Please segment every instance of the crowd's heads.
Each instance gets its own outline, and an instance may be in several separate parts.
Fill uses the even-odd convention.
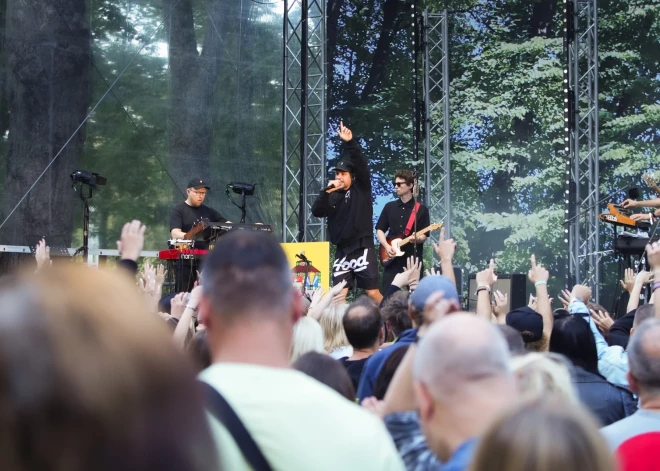
[[[0,285],[0,304],[4,307],[0,319],[0,401],[4,407],[0,419],[0,469],[96,470],[183,469],[209,469],[216,460],[216,453],[205,418],[200,395],[189,363],[171,342],[171,334],[159,318],[149,314],[142,296],[131,282],[122,276],[74,265],[46,269],[36,276],[22,275],[3,279]]]
[[[290,356],[290,362],[294,362],[304,354],[311,351],[322,353],[324,352],[324,342],[323,331],[319,323],[315,319],[303,315],[293,327],[293,333]]]
[[[419,405],[420,417],[425,434],[435,453],[443,460],[449,459],[457,440],[463,441],[481,433],[483,428],[510,401],[515,399],[515,381],[509,365],[509,352],[506,342],[497,328],[489,322],[466,313],[456,313],[438,320],[431,325],[420,342],[414,360],[413,371],[415,394]],[[459,432],[453,431],[450,424],[458,421],[467,421]],[[467,433],[471,435],[451,438],[450,434]]]
[[[511,311],[506,316],[506,324],[518,330],[522,335],[525,346],[528,351],[544,351],[548,341],[543,332],[543,319],[541,315],[529,307],[522,307]]]
[[[348,304],[335,304],[325,309],[319,321],[323,331],[325,352],[330,353],[340,348],[351,346],[346,336],[343,325],[343,320]]]
[[[410,344],[406,344],[394,349],[383,364],[373,387],[373,396],[379,400],[383,400],[396,371],[401,363],[409,348]]]
[[[655,316],[654,309],[654,304],[646,304],[639,307],[638,308],[635,313],[633,323],[633,329],[637,328],[644,322],[649,319],[651,319]],[[634,333],[631,331],[631,335]]]
[[[376,347],[382,343],[384,334],[382,317],[379,308],[366,296],[362,296],[357,300],[348,306],[343,317],[343,327],[349,343],[355,349],[367,349]]]
[[[458,310],[460,305],[459,295],[453,282],[448,278],[442,275],[430,275],[423,278],[419,283],[416,289],[409,297],[409,312],[413,321],[418,327],[424,324],[423,313],[426,303],[432,294],[439,292],[443,292],[444,299],[453,303]]]
[[[386,299],[381,308],[381,313],[387,327],[393,338],[387,340],[391,341],[400,336],[402,332],[412,328],[412,321],[409,315],[408,308],[408,292],[404,291],[398,291]]]
[[[354,387],[351,379],[345,367],[340,363],[327,355],[316,352],[308,352],[299,358],[293,363],[293,367],[297,370],[302,372],[333,389],[350,401],[354,401],[356,396]]]
[[[547,394],[551,394],[561,398],[568,403],[579,403],[578,395],[572,380],[571,365],[565,358],[558,354],[534,352],[511,358],[511,366],[517,379],[520,398],[524,400],[535,400]]]
[[[499,329],[506,341],[511,355],[522,355],[526,353],[524,342],[522,336],[520,332],[512,327],[502,324],[497,324],[498,329]]]
[[[599,375],[597,349],[594,337],[589,325],[585,320],[577,316],[571,316],[555,320],[549,344],[550,351],[566,356],[573,364],[582,368],[594,374]]]
[[[204,323],[212,330],[215,318],[223,329],[227,329],[239,323],[252,323],[256,321],[268,321],[282,327],[291,328],[302,312],[300,293],[293,289],[291,272],[286,256],[275,237],[269,234],[253,231],[233,231],[223,236],[209,255],[204,264],[203,291],[200,314]]]
[[[593,418],[582,408],[554,398],[524,402],[493,423],[486,433],[481,437],[477,451],[470,467],[470,471],[520,471],[535,470],[590,471],[612,471],[616,469],[612,455]]]
[[[646,319],[637,327],[628,344],[628,359],[630,369],[628,375],[628,379],[632,391],[639,395],[642,399],[642,407],[644,404],[644,400],[649,397],[660,397],[660,319]]]

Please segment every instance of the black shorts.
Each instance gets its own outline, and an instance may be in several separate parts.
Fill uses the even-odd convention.
[[[346,279],[347,287],[352,289],[354,277],[357,279],[357,287],[367,290],[378,289],[378,266],[374,247],[369,248],[360,248],[348,254],[340,254],[336,256],[333,266],[333,286]]]

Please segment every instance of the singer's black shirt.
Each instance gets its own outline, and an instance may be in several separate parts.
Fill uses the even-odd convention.
[[[312,206],[312,214],[317,217],[327,217],[327,227],[330,241],[337,247],[337,255],[349,253],[360,248],[368,248],[373,247],[373,207],[371,191],[372,189],[368,164],[356,140],[352,140],[345,144],[345,148],[350,154],[350,160],[354,167],[355,171],[352,184],[349,190],[340,190],[330,193],[322,190]]]

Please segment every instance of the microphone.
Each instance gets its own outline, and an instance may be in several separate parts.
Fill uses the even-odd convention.
[[[334,189],[335,187],[335,185],[334,184],[330,184],[325,188],[324,187],[323,191],[327,191],[331,189]]]

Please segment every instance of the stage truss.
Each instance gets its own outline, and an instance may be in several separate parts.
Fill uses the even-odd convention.
[[[566,20],[565,53],[566,64],[565,75],[566,148],[568,152],[567,177],[567,215],[570,222],[565,229],[569,249],[568,266],[568,285],[583,284],[591,286],[594,300],[598,303],[600,274],[599,237],[599,185],[598,96],[598,67],[597,0],[564,0]]]
[[[448,10],[433,15],[425,9],[423,27],[424,49],[424,58],[425,152],[424,184],[425,192],[425,204],[429,209],[431,222],[443,222],[448,238],[451,231],[451,188],[449,83],[449,53]],[[439,232],[435,231],[431,233],[431,240],[437,242]]]
[[[325,181],[325,132],[326,126],[325,103],[325,0],[284,0],[284,50],[283,73],[284,94],[283,113],[283,151],[282,242],[325,241],[325,221],[311,215],[311,207]]]

